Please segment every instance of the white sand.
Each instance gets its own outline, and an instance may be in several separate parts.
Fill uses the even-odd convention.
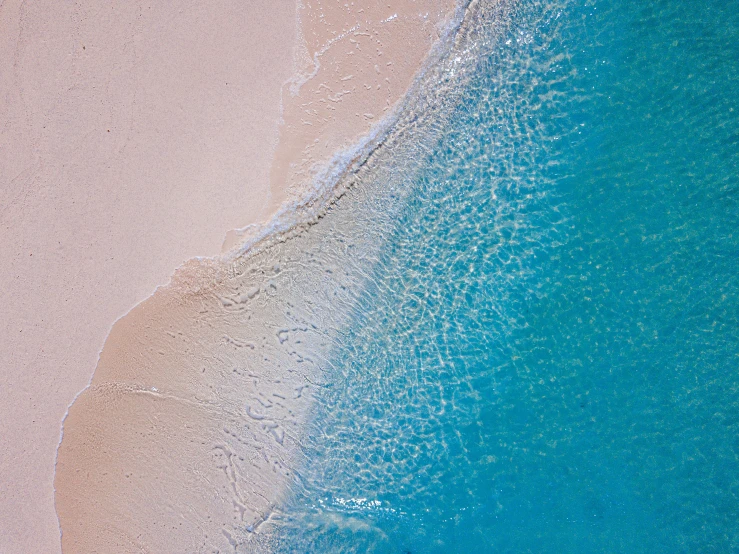
[[[189,2],[182,5],[92,2],[10,2],[0,8],[0,306],[0,553],[59,551],[59,532],[53,501],[53,470],[62,417],[75,395],[88,383],[112,323],[168,280],[174,268],[190,257],[218,253],[226,231],[268,217],[271,194],[267,178],[276,137],[281,85],[292,73],[292,45],[296,37],[295,6],[291,1],[250,5],[235,1]]]
[[[177,5],[23,3],[8,0],[0,6],[0,234],[0,390],[3,396],[0,405],[0,552],[56,552],[61,548],[54,503],[54,464],[62,418],[70,403],[90,380],[111,324],[171,277],[172,271],[188,258],[218,254],[227,230],[267,220],[291,194],[298,193],[313,164],[324,161],[336,150],[366,132],[403,94],[435,36],[435,27],[452,2],[408,0],[359,8],[338,3],[309,2],[301,9],[292,1],[249,4],[226,1]],[[109,348],[114,366],[141,350],[157,317],[141,321],[135,317],[122,328],[123,338]],[[77,408],[77,436],[84,440],[104,418],[100,402],[91,392]],[[66,502],[106,506],[105,483],[93,493],[65,488]],[[84,466],[84,458],[59,458],[71,472]],[[173,302],[171,288],[164,298],[149,304]],[[294,96],[281,86],[292,77]],[[284,123],[278,118],[284,97]],[[68,537],[78,522],[70,519]]]

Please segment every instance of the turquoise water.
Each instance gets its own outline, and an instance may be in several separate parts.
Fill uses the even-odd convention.
[[[289,504],[278,518],[277,551],[292,552],[739,552],[739,21],[739,1],[521,1],[502,11],[472,8],[470,28],[477,48],[459,98],[433,133],[403,138],[417,144],[395,153],[395,167],[412,154],[414,171],[395,177],[403,187],[379,258],[374,260],[348,327],[340,331],[318,400]]]

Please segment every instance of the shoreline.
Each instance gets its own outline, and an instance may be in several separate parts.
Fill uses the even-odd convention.
[[[336,191],[337,184],[341,182],[352,169],[361,166],[374,149],[378,147],[392,130],[424,73],[443,53],[442,43],[454,35],[460,24],[467,4],[460,3],[451,17],[456,23],[450,23],[444,37],[439,37],[414,75],[411,83],[395,104],[394,108],[377,123],[371,126],[369,132],[361,135],[361,139],[350,148],[336,151],[330,162],[324,165],[322,173],[314,172],[311,181],[314,186],[302,191],[303,195],[296,195],[291,203],[285,202],[268,223],[250,227],[252,232],[239,248],[211,258],[193,258],[181,265],[173,274],[169,283],[160,286],[147,298],[118,319],[111,328],[105,343],[108,348],[115,328],[119,326],[144,304],[151,301],[158,294],[174,291],[185,294],[183,286],[191,292],[192,283],[184,283],[183,278],[189,267],[200,265],[195,274],[210,273],[214,266],[225,260],[233,262],[246,259],[258,254],[270,239],[280,242],[294,229],[318,217]],[[96,370],[86,388],[78,393],[68,407],[64,417],[64,423],[69,416],[70,411],[84,393],[92,387],[98,371]],[[64,438],[64,427],[62,427],[56,454],[55,467],[59,462],[59,454]],[[100,354],[101,363],[105,353],[105,347]],[[59,495],[55,494],[55,504]]]
[[[233,230],[228,233],[238,233],[241,239],[217,256],[193,258],[197,260],[222,260],[235,261],[247,255],[251,249],[261,248],[263,243],[273,239],[279,241],[294,228],[308,223],[318,217],[336,195],[341,183],[352,173],[356,172],[396,129],[397,124],[417,95],[420,86],[427,71],[435,66],[451,45],[447,43],[455,36],[463,22],[466,11],[474,0],[456,0],[456,5],[437,41],[435,41],[405,92],[385,115],[365,133],[361,134],[357,140],[341,147],[324,163],[314,165],[312,176],[279,207],[268,221]]]

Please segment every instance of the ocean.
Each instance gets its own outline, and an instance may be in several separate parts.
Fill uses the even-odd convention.
[[[366,215],[341,238],[343,243],[372,226],[372,252],[357,252],[352,298],[336,306],[347,312],[321,365],[321,379],[287,500],[267,525],[276,552],[478,553],[483,552],[739,552],[739,76],[739,1],[678,0],[472,2],[459,37],[445,58],[423,78],[420,93],[393,137],[372,154],[343,198],[337,201],[315,232],[341,234],[341,209]]]

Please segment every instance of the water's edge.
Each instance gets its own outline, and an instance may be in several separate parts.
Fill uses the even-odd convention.
[[[111,325],[103,345],[107,344],[113,330],[135,310],[160,292],[173,288],[185,294],[201,291],[203,286],[193,276],[200,276],[204,267],[210,279],[223,280],[246,269],[254,258],[278,245],[302,235],[331,210],[331,206],[343,197],[348,189],[356,185],[356,177],[366,166],[377,151],[392,141],[392,137],[413,124],[415,116],[409,114],[427,91],[422,90],[429,81],[429,72],[438,71],[440,65],[454,47],[465,27],[465,21],[477,0],[459,0],[455,11],[401,100],[367,134],[349,148],[338,151],[327,164],[315,170],[313,178],[300,195],[289,201],[265,224],[250,227],[248,236],[236,247],[225,253],[210,257],[196,257],[186,261],[173,271],[171,278],[166,284],[160,285],[147,297],[115,320]],[[64,426],[70,411],[82,394],[89,390],[95,377],[94,370],[86,386],[75,395],[62,417],[54,464],[54,474],[56,475],[60,447],[64,439]],[[57,508],[56,478],[54,478],[54,500],[60,539],[62,531]],[[105,346],[98,355],[98,365]]]

